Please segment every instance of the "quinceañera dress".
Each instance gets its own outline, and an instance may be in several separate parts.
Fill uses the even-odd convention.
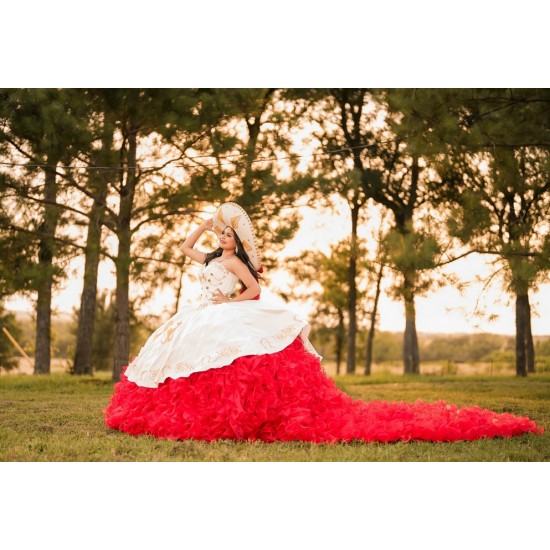
[[[264,299],[213,305],[210,300],[218,288],[226,295],[232,293],[238,280],[220,261],[214,260],[201,268],[200,278],[202,293],[198,303],[184,308],[156,330],[124,372],[105,411],[106,425],[133,435],[146,434],[168,439],[289,441],[296,440],[319,443],[357,440],[382,442],[419,440],[440,441],[472,440],[487,437],[508,437],[529,432],[542,434],[542,429],[528,418],[505,413],[500,414],[477,406],[459,407],[442,401],[427,403],[419,400],[414,403],[356,400],[340,390],[322,368],[319,356],[308,340],[309,323],[284,307],[267,304]]]

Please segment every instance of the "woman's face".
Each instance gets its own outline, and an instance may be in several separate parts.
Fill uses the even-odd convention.
[[[233,229],[227,226],[223,231],[220,236],[220,247],[224,250],[236,250],[236,243],[234,235]]]

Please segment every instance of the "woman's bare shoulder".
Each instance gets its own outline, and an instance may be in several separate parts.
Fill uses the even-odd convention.
[[[237,269],[241,266],[245,266],[244,262],[239,258],[237,256],[233,256],[233,257],[228,258],[224,263],[227,267],[233,269],[237,268]]]

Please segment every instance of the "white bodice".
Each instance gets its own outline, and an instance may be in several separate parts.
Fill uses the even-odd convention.
[[[228,270],[223,263],[216,260],[202,267],[199,275],[199,279],[201,284],[201,292],[199,300],[199,305],[209,305],[214,294],[218,288],[223,294],[228,295],[232,294],[235,290],[236,284],[239,280],[237,276]]]

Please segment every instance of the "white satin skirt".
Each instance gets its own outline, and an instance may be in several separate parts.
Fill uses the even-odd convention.
[[[274,353],[282,350],[290,344],[300,335],[307,350],[321,359],[307,338],[311,328],[307,321],[289,309],[269,303],[262,299],[216,305],[205,303],[185,307],[156,330],[148,339],[138,354],[125,371],[127,378],[139,386],[155,388],[168,378],[186,377],[196,372],[228,366],[238,357]]]

